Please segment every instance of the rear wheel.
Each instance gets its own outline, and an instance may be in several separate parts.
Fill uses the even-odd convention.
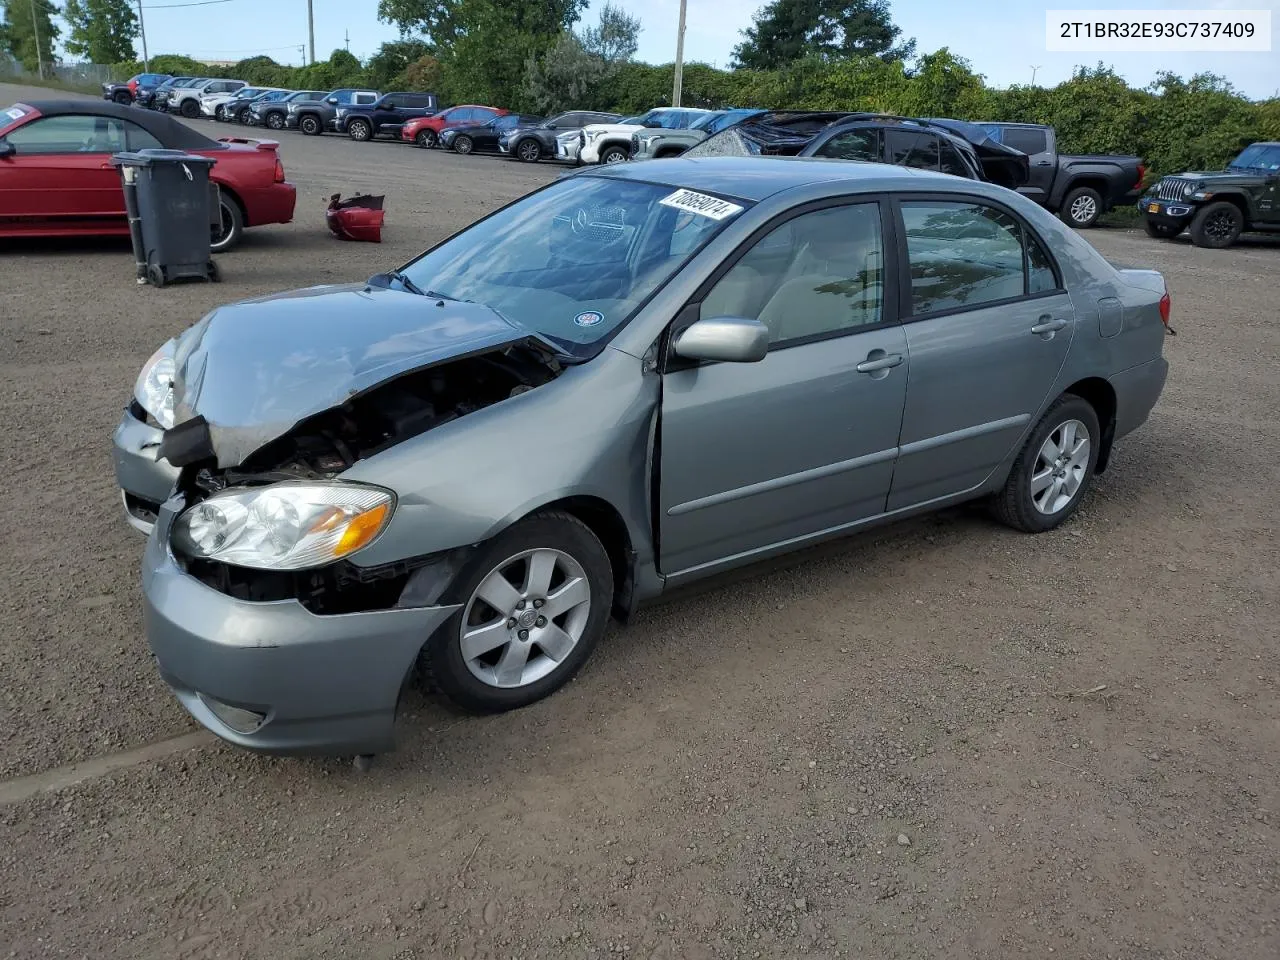
[[[527,162],[536,162],[540,160],[542,152],[540,144],[535,140],[531,138],[526,138],[519,143],[516,153],[520,160]]]
[[[1147,234],[1152,238],[1171,239],[1177,236],[1181,233],[1182,228],[1179,226],[1156,223],[1147,218],[1143,223]]]
[[[605,165],[609,165],[622,162],[628,160],[628,151],[622,147],[614,145],[607,148],[601,153],[600,162]]]
[[[235,246],[241,239],[244,228],[244,216],[237,201],[224,193],[220,193],[220,224],[212,228],[211,239],[211,251],[215,253],[223,253]]]
[[[480,548],[449,587],[441,601],[463,607],[423,647],[420,662],[427,680],[458,706],[473,712],[492,713],[523,707],[549,695],[569,681],[583,665],[606,630],[613,598],[613,573],[608,554],[596,535],[576,517],[560,512],[546,512],[520,521]]]
[[[415,139],[415,143],[418,147],[425,148],[431,148],[436,146],[437,142],[437,135],[432,129],[423,129],[416,134]]]
[[[190,98],[183,101],[179,110],[180,114],[185,118],[190,119],[194,119],[198,117],[200,112],[198,103],[193,99]]]
[[[472,139],[467,136],[459,136],[454,140],[453,147],[456,153],[465,155],[472,153],[474,146]]]
[[[1004,524],[1027,533],[1043,532],[1059,526],[1075,512],[1091,485],[1101,442],[1101,432],[1095,410],[1085,399],[1072,394],[1064,394],[1053,403],[1029,437],[1013,466],[1004,488],[992,501],[993,514]]]
[[[1244,218],[1239,208],[1227,201],[1219,201],[1208,204],[1197,211],[1192,221],[1190,229],[1192,241],[1196,246],[1214,249],[1222,249],[1232,245],[1243,230]]]
[[[299,120],[299,128],[304,135],[311,136],[317,135],[321,132],[318,118],[313,115],[308,114],[303,116]]]
[[[1102,212],[1102,199],[1097,191],[1088,187],[1080,187],[1069,191],[1064,198],[1059,214],[1062,220],[1073,227],[1082,229],[1092,227]]]
[[[358,141],[369,141],[372,132],[370,124],[366,121],[361,119],[356,119],[348,122],[348,134],[351,139]]]

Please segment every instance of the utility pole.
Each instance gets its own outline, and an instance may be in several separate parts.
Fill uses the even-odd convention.
[[[43,55],[41,51],[35,0],[31,0],[31,5],[32,25],[36,48],[39,79],[44,80],[43,63]]]
[[[307,49],[305,44],[298,45],[298,47],[300,54],[300,58],[304,67],[307,63],[306,57]]]
[[[137,0],[138,14],[141,41],[142,45],[144,72],[149,72],[149,62],[143,15],[143,9],[141,0]]]
[[[313,6],[313,0],[307,0],[309,38],[310,60],[312,64],[316,63]]]
[[[683,64],[683,48],[686,19],[686,6],[687,0],[680,0],[680,7],[676,54],[674,69],[674,76],[672,102],[673,107],[681,107]]]
[[[344,32],[344,47],[349,53],[349,29]]]
[[[1032,87],[1036,86],[1035,85],[1036,72],[1040,69],[1040,65],[1031,65],[1032,74],[1031,83]]]

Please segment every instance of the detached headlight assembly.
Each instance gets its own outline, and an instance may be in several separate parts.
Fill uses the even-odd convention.
[[[172,533],[173,548],[190,557],[214,560],[235,566],[266,570],[301,570],[320,567],[354,553],[373,542],[383,532],[394,510],[394,495],[383,489],[354,483],[289,481],[260,487],[223,491],[186,510],[176,521]]]
[[[145,411],[153,417],[162,428],[168,430],[174,426],[174,404],[173,379],[175,374],[174,345],[172,340],[160,348],[151,356],[143,367],[136,382],[134,392],[135,398]]]

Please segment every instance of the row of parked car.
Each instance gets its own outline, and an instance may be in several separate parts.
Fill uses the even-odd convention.
[[[1188,229],[1195,244],[1208,247],[1229,247],[1244,230],[1280,231],[1280,144],[1253,144],[1222,174],[1186,174],[1164,178],[1144,191],[1146,169],[1139,156],[1060,154],[1052,126],[1025,123],[979,122],[847,112],[781,111],[735,108],[717,110],[661,107],[636,116],[594,111],[568,111],[546,119],[477,103],[441,107],[433,93],[362,90],[296,91],[251,86],[243,81],[143,74],[124,84],[104,85],[104,97],[149,108],[278,130],[297,129],[308,136],[334,132],[358,141],[391,138],[423,148],[441,148],[461,154],[496,153],[528,162],[555,161],[577,165],[644,161],[679,156],[793,156],[889,163],[998,183],[1030,197],[1076,228],[1092,227],[1107,210],[1137,203],[1150,236],[1169,239]]]

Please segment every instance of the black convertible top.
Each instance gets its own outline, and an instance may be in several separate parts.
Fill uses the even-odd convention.
[[[99,116],[125,120],[137,124],[153,136],[166,148],[194,151],[224,150],[226,145],[207,137],[167,114],[121,105],[108,101],[97,101],[85,99],[66,99],[62,100],[34,100],[22,101],[14,106],[33,108],[43,116],[80,115]]]

